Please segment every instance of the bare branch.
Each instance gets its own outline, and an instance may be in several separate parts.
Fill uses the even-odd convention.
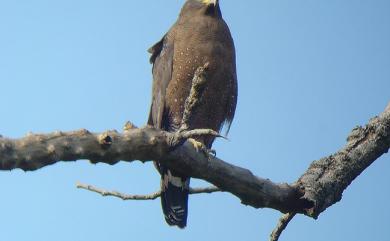
[[[357,177],[378,158],[389,150],[390,146],[390,102],[388,106],[380,116],[372,118],[367,125],[363,127],[359,126],[354,128],[347,139],[347,143],[344,147],[334,154],[330,155],[312,163],[307,171],[306,171],[295,184],[305,192],[303,198],[315,204],[310,208],[305,210],[305,214],[315,218],[327,208],[337,202],[341,200],[343,191],[350,185],[353,180]]]
[[[283,232],[288,225],[291,220],[295,217],[296,213],[286,213],[288,214],[284,214],[280,219],[277,226],[272,232],[270,236],[270,241],[278,241],[282,232]]]
[[[217,187],[213,186],[209,186],[211,187],[199,188],[190,188],[190,189],[189,193],[192,194],[209,194],[217,192],[223,192],[222,190]]]
[[[210,63],[206,63],[204,66],[200,67],[195,71],[189,95],[186,100],[185,102],[183,116],[181,123],[180,130],[188,130],[189,128],[189,122],[191,118],[192,113],[196,113],[194,110],[199,104],[205,85],[206,81],[206,77],[209,64]]]
[[[181,138],[187,139],[190,138],[200,136],[208,135],[212,136],[219,137],[226,139],[224,136],[222,136],[217,132],[213,130],[209,129],[197,129],[193,130],[183,131],[180,132]]]
[[[274,183],[269,180],[255,176],[248,170],[225,162],[213,156],[206,156],[202,153],[198,153],[188,141],[174,149],[170,143],[175,133],[170,133],[147,127],[137,129],[133,127],[121,134],[115,131],[108,131],[104,133],[95,134],[85,130],[70,132],[57,132],[45,135],[39,134],[32,134],[20,139],[0,138],[0,170],[8,170],[19,168],[27,171],[34,170],[62,161],[73,161],[83,159],[87,159],[94,163],[100,162],[110,164],[114,164],[121,160],[129,162],[136,160],[146,161],[151,160],[158,160],[171,169],[178,170],[186,175],[208,181],[222,190],[229,192],[240,198],[243,204],[250,205],[256,208],[269,207],[285,213],[290,212],[302,213],[315,218],[328,207],[341,199],[341,194],[352,181],[366,168],[380,156],[388,151],[390,146],[390,108],[388,108],[379,116],[374,118],[364,127],[355,128],[349,137],[346,146],[334,154],[314,162],[300,179],[292,185]]]
[[[205,65],[197,68],[194,74],[191,87],[190,92],[188,96],[185,101],[183,115],[180,126],[179,130],[175,134],[170,142],[172,146],[176,146],[180,144],[184,141],[190,138],[208,135],[218,137],[226,138],[222,136],[216,131],[209,129],[203,129],[189,130],[189,123],[192,117],[192,113],[196,113],[196,109],[199,105],[205,86],[207,75],[209,63],[206,63]]]
[[[153,160],[158,160],[170,168],[179,170],[189,176],[206,180],[225,191],[231,192],[241,199],[243,203],[257,207],[269,207],[284,211],[294,209],[302,203],[295,188],[287,184],[276,184],[267,179],[263,179],[255,176],[248,170],[227,163],[213,156],[207,156],[202,152],[197,152],[192,145],[186,142],[173,150],[170,141],[175,133],[169,133],[149,127],[137,129],[131,129],[121,134],[115,131],[95,134],[85,130],[70,132],[58,132],[45,135],[39,134],[31,134],[23,138],[15,140],[0,137],[0,170],[9,170],[19,168],[28,171],[34,170],[62,161],[71,161],[86,159],[94,163],[100,163],[114,164],[121,160],[129,162],[136,160],[146,161]],[[101,142],[108,137],[110,137],[109,141]]]
[[[75,186],[78,188],[87,190],[93,192],[97,193],[103,196],[110,196],[119,198],[123,200],[154,200],[159,197],[161,196],[161,191],[146,195],[133,195],[125,194],[115,191],[108,191],[89,185],[79,183]],[[216,187],[207,187],[205,188],[191,188],[189,192],[191,194],[195,194],[208,193],[208,194],[216,192],[221,192],[221,190]]]
[[[110,196],[119,198],[123,200],[154,200],[159,197],[160,197],[161,193],[160,191],[147,195],[131,195],[125,194],[115,191],[108,191],[101,189],[98,188],[91,185],[88,185],[79,183],[75,186],[78,188],[87,190],[93,192],[97,193],[103,196]]]

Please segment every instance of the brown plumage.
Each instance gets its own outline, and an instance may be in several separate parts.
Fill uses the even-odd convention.
[[[163,38],[148,51],[152,54],[150,61],[153,65],[153,80],[152,101],[148,123],[155,127],[170,131],[175,131],[179,128],[183,114],[185,101],[189,93],[193,76],[196,69],[208,62],[209,63],[207,81],[206,85],[198,106],[189,123],[190,129],[207,128],[219,131],[226,122],[228,131],[234,116],[237,98],[237,83],[234,44],[228,27],[222,17],[218,0],[187,0],[182,9],[177,21]],[[182,228],[186,227],[189,178],[179,172],[168,169],[156,161],[156,165],[162,177],[161,188],[162,193],[161,200],[165,218],[168,224],[178,226]],[[201,137],[196,140],[201,142],[210,149],[215,137]]]

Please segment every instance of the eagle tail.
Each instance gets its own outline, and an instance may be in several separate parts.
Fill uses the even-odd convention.
[[[190,178],[186,177],[182,177],[173,174],[170,170],[166,168],[162,168],[161,177],[161,202],[164,215],[167,223],[172,226],[177,226],[180,228],[185,228],[187,222],[188,208],[188,204],[189,186]]]

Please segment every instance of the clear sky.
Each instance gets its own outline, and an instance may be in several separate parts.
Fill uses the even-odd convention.
[[[293,182],[304,172],[312,161],[335,152],[344,145],[347,135],[355,126],[365,124],[369,119],[382,111],[390,99],[390,0],[326,0],[320,1],[298,0],[247,0],[243,1],[221,0],[223,14],[231,29],[236,46],[239,87],[239,95],[236,116],[229,135],[230,141],[218,140],[214,146],[219,157],[227,161],[250,169],[257,175],[279,182]],[[84,128],[97,132],[109,129],[120,129],[128,119],[140,126],[146,122],[149,108],[152,76],[146,49],[160,39],[176,19],[183,1],[163,0],[143,1],[103,0],[20,0],[10,1],[0,0],[0,134],[16,138],[30,132],[46,132]],[[101,196],[74,188],[77,181],[133,194],[144,194],[156,191],[159,186],[159,178],[152,164],[126,163],[110,166],[102,164],[92,165],[85,161],[74,163],[61,163],[33,172],[14,171],[0,172],[0,240],[15,241],[29,240],[56,241],[202,240],[266,240],[280,215],[278,211],[243,206],[236,197],[229,194],[198,195],[190,197],[188,227],[184,230],[168,227],[163,220],[159,201],[127,201]],[[390,157],[388,153],[375,162],[344,192],[343,200],[330,208],[316,220],[301,216],[294,219],[280,240],[331,241],[389,241]],[[194,186],[206,185],[202,182],[193,181]]]

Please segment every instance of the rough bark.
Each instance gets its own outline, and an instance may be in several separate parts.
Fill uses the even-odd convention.
[[[363,127],[359,126],[354,128],[347,139],[347,143],[344,147],[334,154],[330,155],[312,163],[307,171],[301,176],[297,182],[297,186],[303,189],[305,194],[303,198],[313,203],[313,207],[305,210],[305,214],[315,218],[327,208],[337,202],[341,200],[343,191],[350,185],[353,180],[357,177],[378,158],[383,154],[388,152],[390,145],[390,103],[385,111],[379,116],[371,119],[367,125]]]
[[[114,164],[121,160],[130,162],[136,160],[146,161],[151,160],[159,160],[169,167],[193,177],[203,179],[213,184],[222,190],[232,193],[241,199],[242,203],[258,208],[267,207],[275,209],[285,213],[290,212],[302,213],[315,218],[328,207],[341,199],[342,192],[361,172],[380,156],[388,151],[390,146],[390,105],[380,116],[374,118],[364,127],[355,128],[350,135],[346,146],[334,154],[314,162],[298,181],[292,185],[274,183],[269,180],[255,176],[249,170],[232,165],[217,158],[195,150],[193,146],[187,142],[180,146],[172,147],[173,140],[194,135],[207,133],[207,130],[178,133],[169,133],[148,127],[140,128],[128,128],[123,134],[112,130],[101,134],[94,134],[86,130],[71,132],[58,132],[44,135],[40,134],[32,134],[20,139],[12,139],[0,137],[0,170],[8,170],[19,168],[27,171],[31,171],[62,161],[74,161],[82,159],[88,159],[94,163],[101,162],[109,164]]]
[[[203,152],[197,152],[191,144],[187,142],[173,149],[170,143],[177,143],[178,133],[171,133],[160,131],[150,127],[129,129],[122,134],[112,130],[98,135],[85,130],[70,132],[58,132],[45,135],[41,134],[32,134],[20,139],[0,138],[0,170],[11,170],[17,168],[27,171],[32,171],[62,161],[73,161],[87,159],[94,163],[116,164],[119,160],[130,162],[136,160],[146,161],[153,160],[159,160],[169,167],[178,170],[190,176],[206,180],[223,190],[233,193],[241,199],[243,203],[257,207],[269,207],[284,211],[295,209],[292,204],[300,202],[296,189],[286,184],[276,184],[266,179],[256,177],[248,170],[230,164]],[[189,136],[186,132],[181,132],[180,135]],[[197,133],[191,132],[191,136]]]

